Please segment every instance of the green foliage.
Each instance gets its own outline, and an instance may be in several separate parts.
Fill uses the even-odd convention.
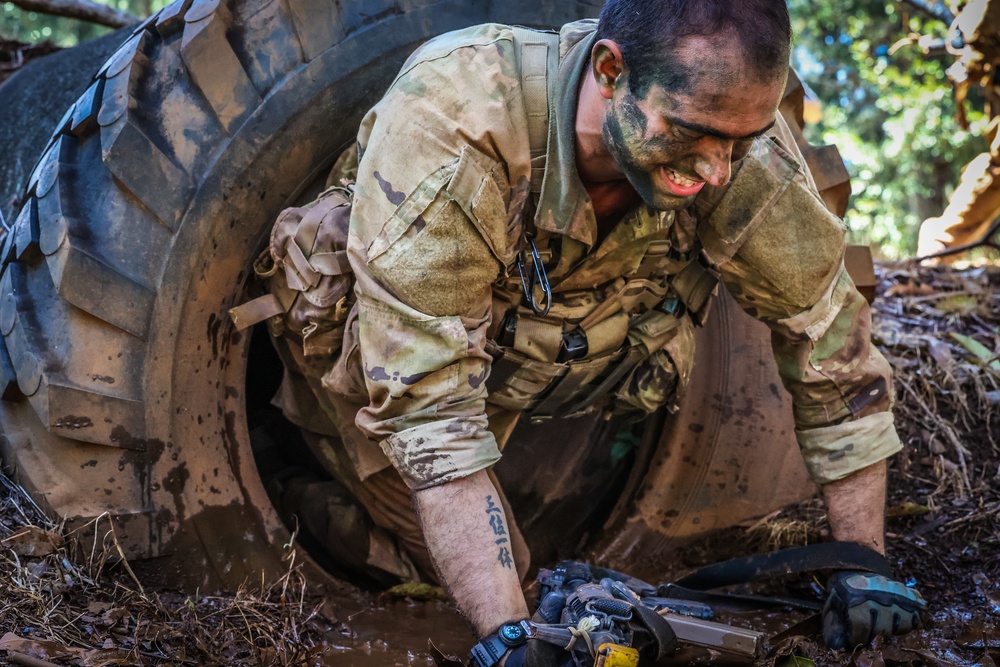
[[[38,13],[25,11],[8,2],[0,2],[0,38],[32,43],[48,40],[61,47],[71,47],[81,42],[109,32],[109,28],[73,19],[56,17]],[[145,17],[169,4],[169,0],[94,0],[140,17]]]
[[[796,42],[794,65],[824,104],[824,120],[806,134],[813,143],[834,143],[840,148],[853,179],[852,207],[847,217],[853,243],[869,243],[890,257],[909,256],[915,251],[918,225],[926,217],[940,213],[965,164],[988,146],[978,133],[961,131],[954,119],[955,105],[945,71],[955,59],[945,52],[928,56],[915,43],[892,48],[895,43],[911,34],[945,38],[946,24],[905,7],[894,0],[838,0],[821,4],[811,0],[789,0]],[[969,114],[974,128],[984,120],[979,112]]]
[[[108,28],[80,21],[24,11],[10,3],[1,3],[0,8],[0,38],[29,43],[37,43],[47,40],[63,47],[68,47],[108,32]]]

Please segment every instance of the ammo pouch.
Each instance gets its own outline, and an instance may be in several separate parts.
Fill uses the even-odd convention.
[[[317,361],[332,358],[339,350],[342,344],[345,323],[353,301],[353,278],[346,251],[351,207],[351,189],[333,186],[321,193],[317,199],[304,206],[284,209],[272,228],[269,245],[254,263],[255,274],[264,281],[266,294],[229,311],[238,330],[267,319],[272,336],[284,336],[299,345],[304,356]]]
[[[492,370],[487,380],[488,402],[508,410],[525,411],[534,423],[553,417],[575,417],[605,408],[613,413],[655,410],[663,401],[644,401],[628,394],[638,388],[640,392],[651,390],[642,373],[642,365],[660,351],[672,362],[677,381],[666,400],[679,401],[689,381],[694,357],[694,325],[704,323],[718,277],[701,263],[699,254],[692,258],[675,263],[678,272],[669,281],[652,279],[649,270],[639,270],[580,321],[575,321],[570,310],[555,302],[548,316],[538,316],[529,309],[504,298],[504,291],[495,288],[493,321],[486,350],[493,358]],[[639,268],[662,264],[653,247]]]

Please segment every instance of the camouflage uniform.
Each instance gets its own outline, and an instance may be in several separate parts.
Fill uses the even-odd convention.
[[[793,397],[798,438],[810,473],[823,484],[895,454],[901,447],[891,419],[890,367],[870,343],[870,310],[843,268],[845,228],[824,207],[780,116],[772,139],[760,139],[727,188],[706,188],[689,211],[661,212],[642,205],[629,213],[599,243],[594,209],[576,170],[574,124],[578,85],[589,60],[596,23],[587,21],[564,25],[559,38],[559,77],[554,81],[545,172],[538,197],[531,194],[532,158],[518,52],[509,26],[482,25],[435,38],[411,56],[383,99],[366,115],[359,133],[360,158],[348,246],[357,299],[338,362],[322,379],[328,411],[352,412],[363,437],[343,434],[343,445],[360,483],[391,464],[414,491],[450,481],[492,466],[520,411],[534,409],[562,386],[599,386],[630,352],[637,359],[614,385],[616,395],[601,407],[649,412],[673,400],[693,372],[693,316],[666,313],[672,273],[702,251],[742,307],[772,328],[774,353],[786,387]],[[518,272],[507,272],[524,243],[522,218],[530,220],[555,296],[550,314],[542,318],[522,303]],[[571,368],[557,361],[561,334],[578,326],[586,329],[589,353]],[[518,315],[514,340],[498,346],[504,316],[513,309]],[[500,361],[513,355],[517,368],[488,392]]]

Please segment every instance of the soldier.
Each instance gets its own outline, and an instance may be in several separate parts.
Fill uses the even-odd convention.
[[[958,58],[947,72],[954,83],[959,122],[963,129],[969,130],[964,107],[970,87],[980,86],[987,104],[987,113],[991,119],[983,134],[989,143],[989,152],[980,154],[965,166],[959,184],[941,215],[924,220],[919,231],[918,256],[924,256],[984,240],[991,225],[1000,215],[1000,136],[998,130],[1000,112],[996,68],[1000,60],[1000,4],[986,0],[976,0],[961,4],[961,9],[950,28],[947,43],[948,50]],[[942,261],[954,261],[960,254],[945,255]]]
[[[693,326],[703,321],[706,302],[719,277],[745,310],[771,327],[779,371],[794,402],[797,434],[808,469],[824,490],[833,537],[883,551],[886,459],[902,447],[892,421],[890,367],[870,343],[870,310],[843,268],[845,227],[824,208],[777,108],[787,77],[790,28],[784,0],[608,0],[599,20],[568,24],[555,36],[502,25],[482,25],[441,36],[418,49],[362,124],[348,250],[357,294],[336,365],[312,385],[319,410],[332,419],[340,438],[314,425],[313,448],[369,512],[382,537],[372,537],[367,560],[403,574],[434,570],[485,643],[501,625],[529,617],[519,580],[527,568],[527,551],[489,469],[523,413],[561,415],[592,411],[644,415],[678,400],[693,371]],[[918,595],[892,580],[856,573],[840,573],[833,581],[826,617],[826,641],[837,648],[912,628],[923,604]],[[312,415],[294,400],[280,400],[292,420],[307,426]],[[525,660],[519,648],[507,665]]]

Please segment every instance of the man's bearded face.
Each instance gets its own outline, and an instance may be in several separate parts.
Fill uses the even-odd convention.
[[[674,65],[692,68],[686,77],[687,85],[671,91],[653,83],[642,100],[632,93],[624,72],[608,105],[602,126],[604,143],[619,168],[647,205],[663,210],[679,209],[688,206],[705,185],[721,186],[728,182],[733,163],[746,156],[755,138],[765,133],[774,124],[777,105],[784,88],[784,77],[775,77],[762,81],[741,71],[726,70],[735,55],[731,52],[705,55],[697,46],[708,41],[691,38],[673,59]],[[709,61],[715,60],[718,68],[713,70]]]

